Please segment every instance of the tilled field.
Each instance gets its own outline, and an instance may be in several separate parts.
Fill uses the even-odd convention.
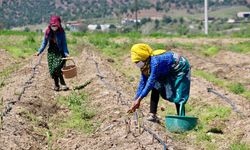
[[[6,85],[1,88],[0,94],[2,98],[2,120],[0,134],[0,149],[78,149],[85,150],[98,149],[102,150],[110,149],[119,150],[146,149],[163,149],[163,145],[158,142],[149,132],[142,128],[142,126],[156,134],[166,144],[168,149],[206,149],[204,146],[195,144],[197,137],[186,135],[185,138],[177,138],[178,134],[169,133],[162,125],[148,122],[144,120],[145,117],[140,117],[141,126],[138,128],[134,123],[133,116],[126,113],[131,103],[131,99],[134,95],[138,79],[131,81],[119,70],[128,69],[136,69],[131,65],[129,55],[122,57],[123,65],[120,69],[114,67],[113,62],[95,51],[94,52],[92,47],[87,46],[82,49],[82,54],[75,58],[78,69],[78,75],[75,79],[66,80],[71,90],[66,92],[62,91],[56,93],[52,89],[53,85],[49,75],[45,56],[43,56],[41,63],[33,70],[32,68],[39,58],[33,57],[26,61],[33,63],[28,63],[10,75],[5,81]],[[245,143],[250,143],[250,101],[243,97],[232,93],[205,80],[205,79],[192,76],[191,93],[189,103],[191,107],[202,108],[201,106],[213,107],[220,106],[230,107],[230,105],[216,95],[207,92],[207,88],[212,88],[221,94],[231,99],[235,104],[238,110],[242,112],[242,117],[233,111],[228,119],[224,120],[216,119],[210,122],[210,126],[223,126],[223,134],[209,133],[213,138],[212,143],[217,143],[219,149],[228,149],[231,143],[237,141]],[[77,91],[87,93],[90,101],[90,107],[95,108],[96,114],[93,120],[100,123],[94,132],[90,134],[85,134],[72,129],[65,129],[62,135],[56,137],[52,140],[48,140],[62,130],[55,128],[51,122],[56,118],[63,118],[71,114],[70,110],[57,102],[57,97],[70,95],[71,91],[76,85],[82,84],[91,81],[84,89]],[[174,50],[187,57],[193,69],[200,69],[215,74],[219,77],[234,81],[239,81],[247,87],[249,87],[250,63],[249,55],[240,54],[236,54],[232,52],[222,51],[216,56],[211,58],[203,57],[195,53],[179,49]],[[149,107],[148,102],[143,102],[141,110],[144,116],[146,116]],[[14,62],[5,55],[6,63],[0,62],[7,66]],[[172,107],[168,103],[167,107]],[[141,116],[141,111],[137,113]],[[148,101],[147,97],[144,101]],[[164,118],[162,122],[164,125]]]

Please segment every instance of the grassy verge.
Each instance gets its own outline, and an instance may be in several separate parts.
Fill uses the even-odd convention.
[[[207,46],[203,47],[202,51],[201,51],[203,55],[208,56],[209,57],[214,56],[218,53],[220,49],[218,47],[214,46]]]
[[[210,73],[204,72],[206,71],[198,70],[194,70],[193,68],[192,72],[194,76],[201,77],[205,79],[210,82],[211,82],[216,85],[226,89],[227,90],[235,94],[241,95],[242,96],[248,99],[249,101],[250,99],[250,91],[243,85],[241,83],[233,82],[223,79],[221,79]]]
[[[244,53],[242,54],[249,53],[250,53],[250,43],[248,42],[242,42],[234,44],[224,45],[217,45],[211,44],[207,45],[200,45],[189,43],[181,43],[175,42],[177,43],[171,43],[173,44],[169,46],[172,46],[174,48],[182,48],[190,51],[194,50],[192,51],[196,50],[196,52],[198,52],[204,55],[205,56],[213,56],[217,54],[221,49],[238,53]]]
[[[58,104],[66,110],[68,111],[66,112],[62,112],[60,111],[52,116],[46,116],[50,118],[46,118],[48,119],[38,116],[29,111],[25,109],[20,110],[20,114],[30,122],[35,133],[46,138],[48,145],[48,149],[52,149],[52,146],[55,141],[61,137],[63,137],[67,132],[64,131],[69,131],[73,130],[82,133],[93,133],[99,125],[98,121],[93,122],[93,116],[94,118],[96,112],[94,110],[89,104],[89,103],[88,99],[86,95],[81,93],[72,92],[69,96],[64,97],[60,95],[57,99]],[[1,100],[0,103],[1,105]]]
[[[197,127],[196,126],[196,131],[191,131],[190,135],[195,135],[196,139],[195,138],[195,143],[200,147],[204,147],[205,149],[209,149],[213,148],[217,149],[220,145],[218,145],[212,141],[217,141],[223,140],[223,138],[214,136],[208,132],[212,132],[218,131],[222,132],[226,125],[224,122],[228,119],[231,113],[231,108],[226,107],[222,106],[204,106],[204,105],[195,109],[189,105],[187,105],[187,111],[191,113],[189,114],[194,114],[194,116],[198,116],[199,118],[199,123]]]
[[[0,44],[1,48],[5,49],[7,51],[15,58],[25,58],[35,53],[38,48],[40,44],[39,42],[39,45],[36,39],[38,37],[31,35],[27,35],[21,36],[11,35],[9,36],[2,36],[0,37],[4,39],[0,42]]]
[[[205,149],[217,149],[220,147],[219,142],[223,141],[225,137],[220,136],[220,134],[216,135],[217,134],[212,134],[210,133],[217,132],[222,132],[224,128],[225,130],[226,125],[225,121],[228,120],[231,114],[231,108],[223,106],[217,105],[211,105],[204,103],[202,103],[200,99],[198,99],[190,98],[189,102],[186,105],[186,111],[188,116],[194,116],[199,118],[199,122],[195,129],[191,131],[179,134],[171,134],[173,135],[175,140],[180,141],[191,144],[193,144],[200,148]],[[167,115],[174,115],[176,114],[176,110],[174,104],[170,103],[167,103],[163,100],[161,100],[159,106],[163,106],[167,109],[164,111],[158,111],[159,115],[163,118]],[[193,139],[191,140],[186,140],[188,139]],[[217,141],[218,143],[217,143],[213,141]]]
[[[86,95],[74,92],[69,95],[70,96],[64,97],[60,97],[58,98],[58,102],[64,106],[66,106],[70,111],[71,112],[70,115],[63,119],[58,125],[59,128],[68,128],[76,130],[81,132],[88,133],[92,133],[95,129],[95,127],[91,119],[95,116],[95,112],[89,105],[89,103]]]
[[[110,33],[94,32],[77,32],[75,33],[67,33],[67,41],[70,52],[73,56],[78,54],[78,47],[75,46],[82,42],[83,37],[87,38],[91,44],[95,45],[97,48],[102,50],[106,55],[113,56],[117,57],[129,52],[128,51],[133,44],[140,42],[140,39],[145,36],[138,32],[121,33],[115,32]],[[0,36],[4,40],[0,41],[0,46],[10,52],[13,57],[17,58],[24,58],[29,56],[36,52],[39,47],[42,40],[42,35],[35,32],[28,32],[12,31],[6,30],[8,31],[0,31]],[[243,42],[241,43],[222,46],[206,45],[197,45],[190,43],[184,43],[177,42],[173,43],[170,43],[169,47],[175,48],[179,47],[188,50],[197,50],[197,52],[201,53],[206,56],[213,56],[217,54],[221,48],[223,49],[235,52],[244,53],[248,53],[250,48],[249,42]],[[162,33],[154,33],[145,37],[162,38],[171,38],[175,37],[192,38],[196,38],[200,37],[192,36],[184,36],[186,37],[180,36],[166,35]],[[120,43],[116,43],[111,40],[116,38],[129,38],[128,42]],[[165,46],[162,44],[158,44],[150,43],[156,45],[154,49],[162,48],[160,49],[165,49]]]
[[[134,37],[130,39],[129,40],[128,42],[120,43],[116,43],[112,41],[112,38],[117,37],[119,36],[117,35],[107,34],[101,35],[103,34],[96,34],[86,37],[88,38],[88,42],[94,46],[99,50],[105,55],[109,57],[116,58],[123,56],[126,54],[128,54],[131,47],[136,41],[134,38]],[[129,34],[128,36],[130,36]]]
[[[38,34],[35,32],[30,32],[20,31],[6,30],[0,30],[0,35],[4,35],[8,36],[11,35],[26,36],[33,36]]]
[[[239,53],[249,53],[250,51],[250,43],[248,42],[239,42],[241,43],[233,44],[228,45],[230,46],[225,46],[225,50],[226,48],[227,50]]]
[[[135,71],[137,75],[137,72],[140,70],[136,70],[134,67],[133,70],[130,66],[126,66],[129,68],[124,68],[124,61],[130,53],[130,48],[131,50],[132,45],[139,42],[139,39],[135,38],[138,36],[132,37],[133,34],[137,34],[135,33],[131,33],[124,36],[127,38],[125,42],[116,42],[114,41],[114,37],[118,37],[118,40],[120,35],[115,35],[103,34],[105,35],[97,34],[98,35],[94,34],[92,35],[87,37],[87,42],[89,42],[92,47],[100,52],[105,56],[103,57],[111,58],[113,61],[112,66],[116,69],[120,71],[129,81],[133,82],[134,80]]]
[[[44,34],[39,34],[35,32],[26,32],[14,31],[10,31],[6,30],[8,31],[0,31],[0,35],[2,40],[0,42],[0,47],[4,49],[10,53],[14,58],[25,58],[30,56],[36,52],[40,46],[42,41],[43,35]],[[75,56],[79,54],[79,48],[77,47],[82,41],[80,37],[81,33],[70,34],[68,33],[65,35],[67,36],[67,40],[68,48],[70,52],[70,55]]]
[[[193,51],[195,48],[195,44],[191,43],[187,43],[173,42],[175,43],[170,43],[170,47],[173,48],[181,48],[189,51]]]
[[[245,143],[235,143],[230,146],[230,150],[250,150],[250,145]]]
[[[6,68],[2,71],[0,73],[0,79],[3,79],[8,77],[8,76],[22,66],[20,65],[22,64],[17,64],[10,66]],[[1,84],[2,82],[3,81],[0,82]]]
[[[207,57],[211,57],[214,56],[220,51],[221,47],[212,45],[202,45],[190,43],[184,43],[174,42],[176,43],[171,43],[169,46],[172,48],[179,48],[194,52],[195,52]]]

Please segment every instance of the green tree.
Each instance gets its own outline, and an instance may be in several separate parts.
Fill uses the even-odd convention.
[[[109,29],[116,29],[116,26],[113,24],[112,23],[109,27]]]
[[[157,1],[156,6],[156,11],[162,11],[163,10],[161,2]]]
[[[169,16],[164,16],[163,18],[163,22],[167,24],[171,23],[172,22],[172,18]]]
[[[26,27],[24,29],[25,32],[29,32],[30,30],[30,28]]]
[[[101,30],[101,25],[99,23],[96,28],[97,30]]]
[[[184,20],[182,16],[181,18],[179,18],[180,25],[181,24],[185,23],[184,22]]]
[[[189,30],[187,26],[180,24],[182,25],[179,25],[177,30],[178,34],[183,35],[184,35],[188,34]]]
[[[158,29],[159,28],[160,22],[157,18],[155,21],[155,29]]]
[[[148,23],[146,22],[151,22],[152,21],[151,18],[142,18],[141,21],[141,25]]]

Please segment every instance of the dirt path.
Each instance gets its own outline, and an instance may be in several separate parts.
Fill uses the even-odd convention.
[[[51,82],[48,77],[48,74],[46,70],[46,63],[44,60],[41,65],[37,71],[34,79],[28,84],[24,83],[30,79],[32,71],[32,66],[29,64],[26,65],[16,72],[15,72],[7,79],[8,85],[3,88],[2,92],[2,96],[5,108],[2,112],[6,112],[6,107],[10,106],[9,112],[3,117],[2,128],[0,132],[0,137],[1,149],[46,149],[46,137],[43,135],[35,131],[37,127],[34,126],[33,122],[32,117],[30,112],[40,117],[40,120],[35,121],[39,121],[41,126],[46,126],[46,118],[48,114],[57,110],[54,105],[52,100],[55,95],[52,91],[50,87]],[[21,96],[22,91],[24,86],[28,85],[23,95]]]

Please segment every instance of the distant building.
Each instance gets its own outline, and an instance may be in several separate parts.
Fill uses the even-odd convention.
[[[231,23],[235,23],[235,20],[233,19],[228,19],[228,21],[226,22]]]
[[[66,26],[70,31],[75,32],[79,31],[82,24],[82,22],[78,21],[69,21],[71,22],[67,22],[66,25]]]
[[[250,12],[238,12],[237,15],[237,17],[242,18],[246,18],[250,17]]]
[[[109,24],[89,24],[88,27],[88,29],[93,31],[98,29],[104,31],[110,30],[109,29],[111,25]]]
[[[126,18],[122,20],[121,23],[123,25],[129,25],[137,23],[136,22],[136,19],[130,19]],[[141,23],[141,20],[139,19],[137,19],[137,22],[140,23]]]
[[[102,26],[101,24],[101,29],[102,31],[106,31],[109,30],[110,24],[103,24]]]
[[[96,29],[98,25],[94,24],[90,24],[89,26],[88,24],[88,29],[91,30],[96,30]]]
[[[190,30],[191,29],[194,29],[195,28],[194,25],[189,25]]]

